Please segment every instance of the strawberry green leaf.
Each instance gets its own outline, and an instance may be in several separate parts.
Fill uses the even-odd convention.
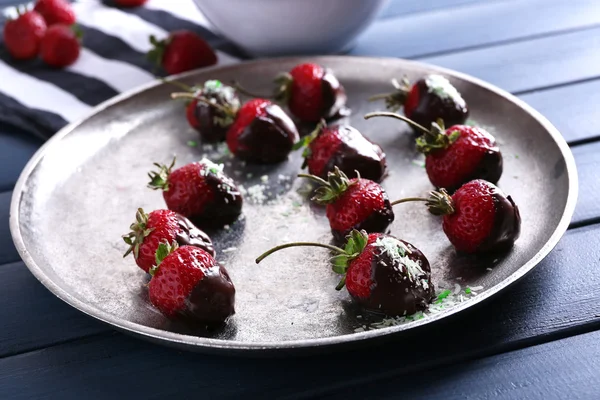
[[[158,168],[158,171],[151,171],[148,175],[150,182],[148,183],[148,187],[154,190],[158,190],[169,191],[169,176],[174,166],[176,161],[176,157],[174,157],[172,163],[168,166],[156,163],[153,164]]]
[[[348,266],[348,256],[344,254],[343,254],[335,256],[331,259],[332,265],[332,270],[336,273],[341,274],[345,274],[347,270]]]

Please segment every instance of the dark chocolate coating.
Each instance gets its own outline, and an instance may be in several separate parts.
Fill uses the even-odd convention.
[[[346,107],[347,97],[345,90],[336,77],[335,77],[330,69],[325,69],[325,73],[322,79],[323,112],[322,115],[327,120],[334,120],[350,114],[350,110]]]
[[[494,221],[491,232],[478,248],[476,252],[488,252],[503,251],[511,248],[520,235],[521,225],[521,219],[519,209],[510,196],[505,196],[502,192],[496,191],[492,194],[495,208]]]
[[[185,308],[181,313],[184,318],[196,321],[200,321],[209,325],[222,323],[229,317],[235,313],[234,305],[235,301],[235,288],[225,268],[219,264],[214,265],[196,285],[185,300]]]
[[[342,136],[344,140],[337,150],[328,161],[320,177],[327,180],[327,173],[333,171],[336,166],[349,177],[356,177],[356,171],[360,172],[360,177],[377,182],[381,182],[386,172],[387,165],[384,153],[380,146],[371,142],[367,139],[357,130],[350,126],[345,125],[333,128],[347,131]]]
[[[352,297],[364,308],[370,311],[383,313],[389,316],[411,315],[418,311],[424,311],[433,298],[435,290],[431,278],[431,271],[429,262],[422,252],[407,242],[394,238],[394,239],[403,243],[411,251],[405,256],[409,259],[419,263],[424,274],[419,276],[413,281],[409,277],[404,266],[401,266],[400,261],[390,256],[388,252],[376,250],[372,260],[372,274],[371,278],[373,282],[370,297],[366,299]],[[428,281],[425,286],[420,283],[424,280]],[[389,235],[381,235],[384,237]]]
[[[501,176],[503,171],[503,161],[502,154],[497,146],[492,149],[488,149],[482,158],[478,166],[474,171],[472,176],[464,182],[467,182],[476,179],[482,179],[492,183],[497,183]]]
[[[236,220],[241,213],[243,201],[242,196],[232,179],[220,173],[216,174],[210,171],[205,178],[208,185],[209,185],[214,196],[212,201],[206,205],[201,215],[187,217],[195,224],[200,227],[207,228],[219,227],[232,222]]]
[[[386,233],[390,224],[394,221],[394,213],[389,200],[387,193],[384,193],[385,200],[384,201],[384,207],[373,212],[364,220],[351,228],[343,231],[335,230],[332,229],[332,233],[336,241],[340,243],[346,243],[346,237],[353,229],[364,230],[368,233]]]
[[[428,129],[439,117],[443,120],[446,127],[449,127],[453,125],[464,124],[468,117],[469,113],[466,102],[461,96],[454,96],[447,93],[443,97],[430,87],[427,78],[422,78],[415,83],[416,90],[418,90],[418,104],[409,115],[405,108],[405,115],[409,118]],[[418,135],[423,133],[413,127],[413,128]]]
[[[239,149],[235,154],[240,158],[248,161],[260,163],[274,163],[286,160],[293,146],[299,139],[299,135],[295,125],[279,105],[271,104],[265,108],[266,115],[255,118],[242,132],[238,137]]]
[[[220,110],[213,106],[200,102],[196,102],[194,113],[199,124],[198,131],[202,139],[207,142],[216,142],[225,140],[227,131],[231,124],[224,126],[216,122],[216,119],[226,119],[226,115]],[[201,91],[199,94],[209,100],[214,99],[217,104],[227,108],[231,107],[232,102],[239,104],[239,99],[236,93],[231,98],[227,98],[222,90],[217,92],[211,91]],[[231,122],[233,123],[233,118]]]
[[[210,237],[204,232],[196,227],[192,222],[185,217],[177,213],[177,221],[179,228],[179,230],[176,236],[176,240],[179,246],[194,246],[203,249],[214,257],[216,254]]]
[[[207,142],[213,142],[224,141],[229,126],[224,127],[219,124],[215,123],[215,116],[223,114],[222,112],[204,103],[197,102],[194,111],[197,120],[199,124],[199,129],[197,129],[202,139]]]

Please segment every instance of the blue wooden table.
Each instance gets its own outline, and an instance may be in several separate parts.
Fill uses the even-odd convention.
[[[600,399],[600,225],[600,123],[600,2],[596,0],[534,0],[512,1],[453,0],[396,0],[361,38],[353,51],[354,55],[402,57],[421,60],[471,74],[512,92],[544,114],[556,125],[571,146],[577,162],[580,180],[580,196],[573,222],[558,246],[531,274],[509,290],[484,305],[425,332],[382,347],[331,355],[278,359],[248,359],[217,357],[175,351],[125,336],[67,306],[47,291],[28,271],[12,245],[8,227],[9,202],[18,173],[42,142],[16,126],[0,126],[0,326],[0,399],[215,398],[410,398],[458,399],[473,398]]]

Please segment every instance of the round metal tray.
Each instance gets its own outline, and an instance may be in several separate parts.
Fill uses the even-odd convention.
[[[508,93],[466,75],[406,60],[345,57],[277,58],[208,69],[182,75],[177,79],[190,84],[212,79],[241,81],[249,90],[270,92],[272,76],[301,62],[313,61],[333,69],[347,91],[352,114],[347,121],[386,151],[390,173],[383,183],[391,199],[425,194],[432,189],[414,146],[414,136],[403,122],[382,118],[363,120],[364,113],[384,108],[382,103],[367,103],[368,96],[390,89],[390,80],[406,75],[413,81],[427,73],[438,72],[449,78],[470,105],[472,120],[495,135],[504,156],[505,168],[499,186],[518,203],[523,220],[521,237],[510,252],[499,258],[457,256],[441,229],[441,220],[429,214],[421,203],[395,206],[396,217],[390,232],[420,248],[430,261],[436,288],[483,287],[477,294],[445,310],[411,322],[360,332],[367,318],[351,305],[347,292],[333,290],[339,278],[330,270],[327,251],[314,248],[295,248],[278,253],[257,266],[254,257],[276,244],[294,240],[331,241],[331,236],[323,209],[308,202],[307,183],[295,177],[301,166],[300,153],[293,154],[287,162],[272,166],[244,165],[223,151],[224,147],[190,146],[199,137],[186,123],[182,104],[168,99],[173,87],[158,81],[105,102],[83,121],[67,126],[39,150],[22,173],[12,197],[10,225],[15,244],[30,271],[51,291],[70,305],[121,330],[155,341],[193,350],[254,355],[275,354],[371,343],[423,327],[462,311],[494,295],[526,274],[554,247],[567,228],[577,200],[577,174],[572,154],[560,134],[544,117]],[[224,329],[211,332],[198,331],[165,318],[148,302],[146,286],[148,279],[131,258],[121,258],[126,246],[119,237],[127,231],[138,206],[148,211],[165,207],[161,193],[146,188],[147,174],[154,162],[168,163],[176,153],[179,167],[207,155],[212,161],[225,163],[225,171],[249,192],[245,197],[242,219],[226,229],[211,233],[219,258],[226,266],[237,288],[236,313]]]

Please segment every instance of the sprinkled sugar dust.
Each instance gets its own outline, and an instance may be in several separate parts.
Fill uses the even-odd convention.
[[[400,325],[429,317],[439,313],[444,312],[476,296],[479,291],[483,290],[483,286],[466,287],[463,289],[460,284],[455,283],[453,288],[447,289],[441,288],[436,291],[437,297],[430,305],[427,311],[420,311],[414,314],[406,316],[387,317],[375,322],[366,323],[366,321],[362,321],[361,326],[357,327],[353,332],[360,332]],[[367,319],[362,316],[360,319]]]

